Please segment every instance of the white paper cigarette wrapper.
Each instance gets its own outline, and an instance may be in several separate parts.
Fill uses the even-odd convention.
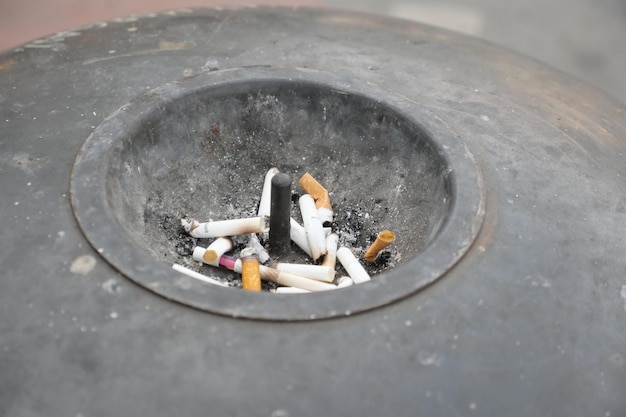
[[[288,294],[305,293],[309,293],[312,291],[305,290],[300,288],[290,287],[278,287],[269,291],[279,294]]]
[[[332,282],[334,278],[335,273],[334,269],[327,266],[303,264],[289,263],[276,263],[276,269],[296,275],[321,281],[328,282]]]
[[[258,214],[259,217],[269,217],[271,209],[271,183],[273,176],[280,172],[276,167],[274,167],[269,169],[265,176],[261,198],[259,205]]]
[[[305,231],[312,257],[315,261],[326,252],[325,236],[322,223],[319,217],[318,212],[313,199],[310,195],[304,194],[299,198],[299,203],[304,224]]]
[[[370,276],[364,268],[350,250],[346,247],[340,247],[337,252],[337,257],[342,265],[356,285],[370,280]]]
[[[228,287],[228,285],[199,273],[183,266],[179,264],[173,264],[172,268],[177,271],[182,273],[192,278],[208,283],[219,286]]]
[[[326,243],[327,253],[322,261],[322,265],[330,267],[334,272],[336,264],[336,258],[338,243],[338,236],[336,233],[332,233],[326,236]]]
[[[258,233],[263,231],[265,227],[265,219],[261,217],[254,217],[252,218],[247,218],[200,223],[189,231],[189,233],[192,237],[199,238],[212,238],[241,235],[252,233]]]
[[[292,218],[290,220],[290,237],[293,242],[299,247],[308,255],[312,257],[311,251],[306,237],[306,233],[304,227],[300,225],[297,221]]]
[[[294,287],[312,291],[318,291],[333,290],[337,288],[335,285],[307,278],[299,276],[261,265],[260,270],[262,278],[279,284],[283,286]]]

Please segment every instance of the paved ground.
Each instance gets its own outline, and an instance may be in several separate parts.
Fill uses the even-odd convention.
[[[441,0],[437,1],[393,0],[256,0],[255,4],[279,4],[336,7],[386,14],[419,21],[477,36],[533,57],[556,68],[574,75],[626,102],[626,0],[527,0],[523,1],[503,0]],[[225,0],[102,0],[95,2],[73,0],[0,0],[0,50],[8,49],[30,40],[58,31],[129,14],[182,7],[192,7],[239,3]]]

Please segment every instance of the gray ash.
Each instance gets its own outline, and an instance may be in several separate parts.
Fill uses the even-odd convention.
[[[382,251],[375,260],[374,263],[375,266],[380,268],[382,267],[386,267],[389,263],[391,259],[391,255],[392,255],[390,251]]]
[[[182,227],[179,219],[169,214],[154,214],[158,221],[159,226],[165,231],[168,236],[169,240],[174,242],[175,253],[182,257],[187,257],[192,255],[194,249],[197,245],[197,239],[190,236]]]
[[[346,246],[354,248],[359,247],[364,247],[369,245],[368,239],[376,231],[372,230],[373,226],[371,216],[364,210],[358,206],[342,210],[336,213],[335,222],[333,229],[339,234],[339,246]]]

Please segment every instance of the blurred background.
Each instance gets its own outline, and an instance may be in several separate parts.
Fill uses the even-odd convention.
[[[256,0],[253,4],[266,5],[291,5],[342,8],[389,15],[446,28],[484,39],[532,57],[555,68],[573,75],[593,86],[601,89],[626,104],[626,0],[456,0]],[[218,0],[0,0],[0,51],[7,50],[34,39],[60,31],[131,14],[150,12],[175,8],[248,4],[252,2]]]

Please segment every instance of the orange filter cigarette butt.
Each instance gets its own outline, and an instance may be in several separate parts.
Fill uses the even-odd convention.
[[[253,249],[252,251],[247,248],[242,251],[242,287],[244,290],[260,292],[261,290],[261,278],[259,262]]]
[[[309,173],[306,173],[300,178],[299,183],[306,192],[313,197],[321,219],[323,223],[332,222],[333,218],[333,212],[328,191],[312,177]]]
[[[312,196],[316,203],[316,208],[326,208],[332,211],[329,195],[327,190],[312,177],[309,173],[306,173],[300,178],[299,183],[303,188],[306,192]]]
[[[365,260],[370,263],[374,262],[374,261],[379,253],[381,251],[395,241],[395,234],[388,230],[382,230],[378,235],[376,239],[372,244],[366,251],[364,257]]]

